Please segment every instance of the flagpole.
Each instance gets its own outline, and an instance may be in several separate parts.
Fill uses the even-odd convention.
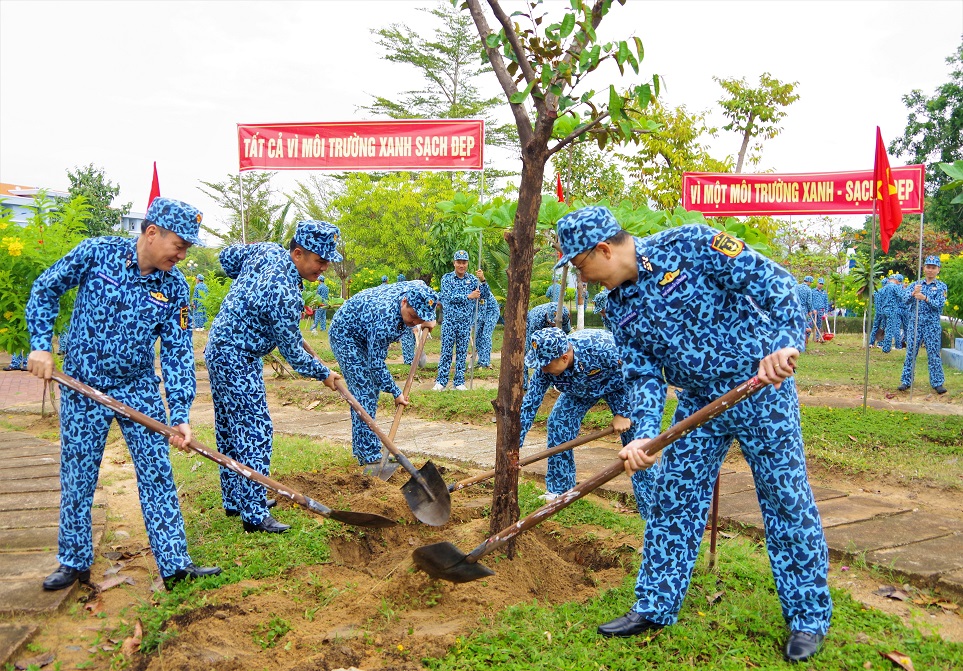
[[[873,294],[875,290],[875,274],[874,270],[875,260],[875,235],[877,223],[877,199],[874,197],[873,206],[873,220],[871,228],[871,241],[869,265],[868,271],[867,302],[867,315],[872,317],[873,299]],[[864,386],[863,395],[863,410],[865,414],[867,406],[870,354],[871,349],[870,344],[874,341],[875,333],[870,333],[864,344],[865,352]]]

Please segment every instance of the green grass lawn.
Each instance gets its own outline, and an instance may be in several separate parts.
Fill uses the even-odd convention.
[[[604,639],[594,634],[596,625],[625,613],[632,601],[635,565],[627,567],[625,581],[585,603],[568,602],[554,607],[532,602],[509,607],[488,620],[479,620],[475,632],[459,638],[443,658],[421,660],[429,669],[585,669],[792,668],[781,661],[780,647],[786,635],[764,545],[739,536],[722,540],[717,574],[707,573],[702,556],[678,623],[653,638]],[[182,582],[171,593],[158,593],[155,602],[132,608],[128,621],[138,617],[144,624],[143,652],[152,653],[173,632],[162,629],[168,618],[217,602],[218,587],[247,580],[246,594],[257,594],[260,589],[277,590],[279,584],[294,594],[317,586],[291,584],[286,571],[293,566],[322,565],[330,561],[329,538],[345,528],[298,509],[285,510],[285,519],[297,532],[275,536],[242,533],[236,519],[229,520],[222,515],[216,466],[200,457],[175,453],[174,466],[183,501],[192,556],[199,565],[220,565],[226,569],[221,576]],[[834,590],[835,610],[833,628],[823,651],[807,669],[890,668],[879,653],[898,650],[911,656],[917,669],[957,669],[963,667],[963,645],[946,643],[924,631],[906,627],[897,618],[864,608],[842,591]],[[283,482],[285,475],[343,467],[352,463],[349,451],[326,442],[280,436],[275,439],[272,475]],[[555,517],[562,527],[588,523],[640,536],[644,525],[636,516],[617,514],[606,505],[583,499]],[[539,488],[526,481],[519,492],[523,515],[537,508]],[[214,444],[211,432],[200,428],[198,435],[203,442]],[[285,627],[310,627],[306,622],[290,621]],[[129,635],[122,624],[113,636]],[[492,556],[490,565],[497,566],[498,559]]]

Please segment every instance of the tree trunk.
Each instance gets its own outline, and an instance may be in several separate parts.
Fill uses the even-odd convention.
[[[547,157],[547,140],[551,132],[553,118],[544,129],[545,122],[537,123],[535,136],[523,150],[523,169],[516,214],[512,230],[506,233],[510,254],[506,302],[504,313],[505,332],[501,353],[498,393],[494,404],[497,421],[495,480],[489,531],[492,535],[515,523],[519,517],[517,489],[519,472],[518,463],[520,428],[520,410],[524,396],[523,381],[524,342],[534,253],[534,243],[538,214],[542,198],[541,189]],[[514,558],[514,541],[507,545],[508,558]]]

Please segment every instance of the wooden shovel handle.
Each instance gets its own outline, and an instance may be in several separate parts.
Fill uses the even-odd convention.
[[[418,367],[418,363],[422,354],[429,334],[428,330],[422,328],[414,357],[408,377],[403,390],[403,396],[407,398],[413,383],[414,378]],[[402,415],[406,406],[400,404],[396,410],[394,418],[388,436],[390,440],[394,440],[399,426]]]
[[[549,449],[540,452],[520,460],[517,466],[522,467],[560,453],[612,434],[614,430],[611,426],[605,429],[581,436]],[[490,470],[485,472],[449,485],[449,492],[455,492],[488,479],[495,475],[495,470]]]
[[[327,517],[332,513],[331,509],[282,484],[223,454],[209,448],[193,437],[186,446],[193,451],[238,474],[263,486],[303,507]],[[65,374],[55,370],[52,374],[52,378],[62,385],[112,410],[117,414],[169,439],[173,437],[183,437],[179,431],[126,405],[110,396],[91,387]]]
[[[620,458],[591,478],[570,490],[529,515],[484,541],[469,554],[464,561],[474,564],[483,556],[500,547],[524,531],[535,526],[617,476],[624,471],[624,461]],[[709,421],[767,385],[754,376],[681,421],[673,425],[646,444],[645,449],[647,454],[654,455],[666,446]]]

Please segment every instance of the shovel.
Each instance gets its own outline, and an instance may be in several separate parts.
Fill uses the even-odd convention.
[[[422,329],[406,383],[402,395],[407,398],[411,388],[427,340],[428,330]],[[369,473],[385,481],[389,480],[398,466],[397,461],[388,463],[390,452],[385,450],[379,465]],[[390,440],[394,441],[405,406],[400,404],[397,408],[388,436]]]
[[[609,428],[579,437],[520,460],[518,464],[519,468],[549,457],[569,450],[613,433],[613,428]],[[496,474],[494,469],[480,474],[448,485],[448,491],[452,493],[491,478]]]
[[[494,575],[494,571],[477,562],[480,558],[507,543],[521,533],[535,526],[615,477],[624,471],[624,461],[619,459],[591,478],[565,493],[516,523],[485,540],[467,556],[449,541],[419,547],[413,553],[413,560],[416,566],[435,579],[443,579],[455,583],[463,583]],[[753,377],[652,439],[645,447],[647,453],[652,456],[669,444],[709,421],[767,385],[757,378]]]
[[[450,497],[445,483],[440,473],[431,461],[426,462],[419,471],[404,454],[400,452],[391,439],[387,436],[346,387],[343,380],[338,379],[335,384],[340,394],[378,437],[382,443],[412,477],[402,488],[402,492],[411,510],[419,521],[432,526],[442,526],[449,520],[451,511]]]
[[[193,437],[186,447],[232,471],[265,487],[275,493],[317,514],[346,524],[372,528],[385,528],[397,524],[394,520],[375,514],[334,510],[253,470],[247,466],[205,446]],[[119,415],[169,438],[182,436],[178,431],[65,374],[55,370],[52,374],[52,378],[62,385],[88,398],[109,408]]]

